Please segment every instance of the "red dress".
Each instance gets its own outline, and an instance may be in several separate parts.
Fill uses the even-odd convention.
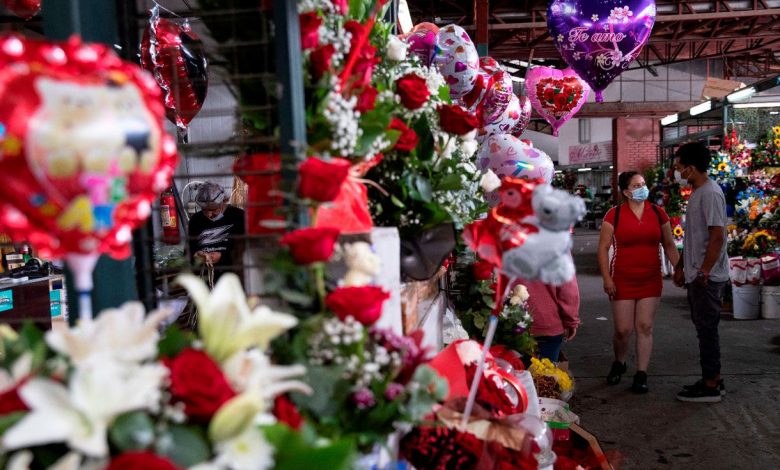
[[[658,214],[646,200],[641,222],[627,204],[622,204],[618,224],[614,232],[613,245],[614,254],[610,263],[610,273],[616,286],[616,294],[613,300],[629,300],[656,297],[660,297],[663,287],[659,246],[662,240],[661,225],[670,221],[663,208],[657,207]],[[611,208],[603,219],[615,227],[615,208]]]

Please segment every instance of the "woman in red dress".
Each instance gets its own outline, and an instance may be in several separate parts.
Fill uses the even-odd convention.
[[[598,252],[598,258],[604,284],[604,291],[609,295],[612,305],[614,333],[613,344],[615,359],[607,378],[608,385],[616,385],[626,371],[625,359],[631,334],[636,331],[636,371],[631,389],[637,393],[647,393],[647,370],[652,350],[654,317],[659,303],[663,285],[659,244],[663,244],[667,256],[674,266],[679,256],[672,234],[668,216],[663,209],[647,201],[649,192],[642,174],[630,171],[619,174],[618,185],[625,202],[607,211],[601,228]],[[611,246],[614,255],[610,261],[609,252]]]

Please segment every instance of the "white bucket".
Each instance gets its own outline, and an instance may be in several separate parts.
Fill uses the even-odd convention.
[[[763,318],[768,319],[780,319],[780,286],[762,286],[762,308],[761,313]]]
[[[733,299],[733,315],[735,319],[755,319],[759,318],[760,310],[760,286],[747,284],[742,286],[732,285]]]

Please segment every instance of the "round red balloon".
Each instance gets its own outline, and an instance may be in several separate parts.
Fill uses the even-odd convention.
[[[164,102],[167,117],[180,128],[186,128],[200,110],[205,100],[208,86],[208,70],[203,45],[197,34],[191,30],[189,23],[178,24],[160,17],[156,8],[152,10],[149,25],[144,32],[141,45],[141,65],[152,73],[164,93]]]
[[[162,118],[164,113],[158,86],[149,74],[136,65],[123,61],[104,45],[82,44],[77,37],[60,44],[7,35],[0,38],[0,161],[6,177],[0,188],[0,225],[12,238],[29,240],[43,257],[59,258],[67,254],[108,254],[119,259],[128,256],[131,231],[150,215],[152,200],[169,185],[177,162],[176,144],[172,137],[163,133]]]
[[[3,6],[18,16],[26,20],[28,20],[37,14],[41,8],[41,0],[3,0]]]

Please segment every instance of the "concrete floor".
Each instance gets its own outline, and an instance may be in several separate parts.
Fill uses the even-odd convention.
[[[613,359],[611,341],[612,327],[609,301],[603,291],[596,260],[597,232],[577,229],[574,253],[582,299],[581,314],[582,324],[575,339],[564,347],[576,382],[576,391],[571,403],[573,411],[580,416],[582,426],[596,435],[617,469],[780,469],[780,320],[733,320],[731,314],[724,313],[720,327],[723,374],[728,393],[719,404],[699,404],[678,402],[674,397],[683,385],[692,383],[700,377],[697,340],[685,299],[685,292],[666,279],[663,296],[656,318],[654,335],[655,343],[649,373],[650,393],[637,396],[628,390],[634,371],[634,353],[627,359],[629,370],[619,385],[607,387],[605,377]]]

